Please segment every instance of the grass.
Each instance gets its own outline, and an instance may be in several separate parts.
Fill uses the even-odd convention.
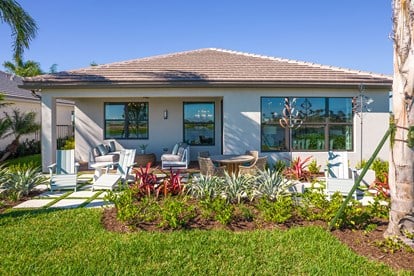
[[[0,215],[0,258],[1,262],[0,275],[51,275],[55,274],[88,275],[138,274],[155,275],[235,275],[258,274],[275,275],[279,274],[310,275],[393,275],[397,272],[382,264],[375,263],[353,253],[349,248],[342,244],[327,231],[318,227],[298,227],[283,231],[259,231],[234,233],[229,231],[180,231],[164,233],[143,232],[124,234],[107,232],[100,224],[101,210],[80,208],[71,210],[40,210],[30,211],[14,210]]]
[[[33,154],[35,155],[31,155],[17,158],[13,159],[9,159],[5,161],[8,165],[25,164],[32,162],[35,166],[37,166],[41,167],[41,154]]]

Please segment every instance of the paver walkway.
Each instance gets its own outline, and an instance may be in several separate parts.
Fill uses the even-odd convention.
[[[84,183],[84,185],[78,188],[76,192],[72,190],[54,191],[52,192],[48,190],[46,185],[39,185],[37,189],[45,191],[39,195],[12,208],[25,209],[48,208],[61,208],[63,209],[83,207],[88,208],[96,208],[113,207],[112,203],[103,199],[107,193],[105,190],[91,191],[92,186],[88,183],[92,179],[92,175],[83,175],[78,178],[80,179],[79,183]]]

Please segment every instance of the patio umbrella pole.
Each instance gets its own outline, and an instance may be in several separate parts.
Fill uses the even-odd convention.
[[[335,216],[332,220],[329,225],[329,230],[332,230],[333,227],[340,216],[343,212],[345,207],[348,203],[352,197],[353,194],[356,190],[369,168],[371,166],[385,142],[388,138],[393,130],[393,126],[390,126],[380,142],[371,157],[365,165],[361,173],[354,184],[348,195],[342,204],[339,210]]]

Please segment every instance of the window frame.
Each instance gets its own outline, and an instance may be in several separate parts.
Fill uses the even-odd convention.
[[[192,146],[215,146],[216,144],[216,103],[213,101],[204,101],[200,102],[196,101],[187,101],[183,102],[183,141],[189,145]],[[186,124],[190,124],[185,122],[185,117],[186,119],[185,112],[185,106],[188,104],[212,104],[213,108],[213,122],[211,123],[191,123],[191,124],[202,125],[212,125],[213,127],[213,132],[212,143],[210,144],[195,144],[187,142],[185,134],[186,127],[185,129]]]
[[[127,140],[148,140],[149,138],[149,132],[150,127],[149,124],[149,119],[150,107],[149,102],[145,101],[142,102],[104,102],[104,131],[103,135],[104,139],[108,139]],[[109,105],[127,105],[132,103],[137,104],[145,104],[147,109],[146,120],[139,120],[137,124],[144,123],[146,124],[146,129],[147,129],[145,138],[138,138],[132,137],[134,138],[128,137],[108,137],[107,134],[107,121],[110,121],[125,122],[125,117],[123,120],[119,119],[115,119],[109,120],[106,117],[106,106]]]
[[[343,151],[353,151],[355,146],[354,131],[354,112],[355,111],[351,110],[351,118],[350,122],[331,122],[329,118],[329,99],[335,98],[339,98],[348,99],[352,102],[352,97],[315,97],[293,96],[289,96],[285,97],[281,96],[260,96],[260,147],[262,152],[325,152],[331,150],[330,145],[330,137],[329,133],[332,126],[351,126],[352,133],[351,134],[351,145],[350,149],[337,149]],[[289,98],[289,101],[294,98],[309,98],[324,99],[325,105],[325,111],[324,120],[321,122],[308,122],[310,123],[303,122],[302,127],[307,126],[311,128],[314,127],[320,127],[324,129],[324,147],[321,149],[293,149],[293,130],[289,130],[288,128],[284,128],[285,135],[285,147],[287,148],[281,150],[263,149],[263,144],[264,126],[268,126],[273,124],[263,124],[263,99],[272,99],[270,98],[280,99]],[[283,129],[280,124],[276,124],[277,127]]]

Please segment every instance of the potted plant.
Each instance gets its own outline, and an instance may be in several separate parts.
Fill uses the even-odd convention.
[[[141,154],[145,154],[146,149],[148,146],[148,144],[140,144],[139,147],[141,151]]]

